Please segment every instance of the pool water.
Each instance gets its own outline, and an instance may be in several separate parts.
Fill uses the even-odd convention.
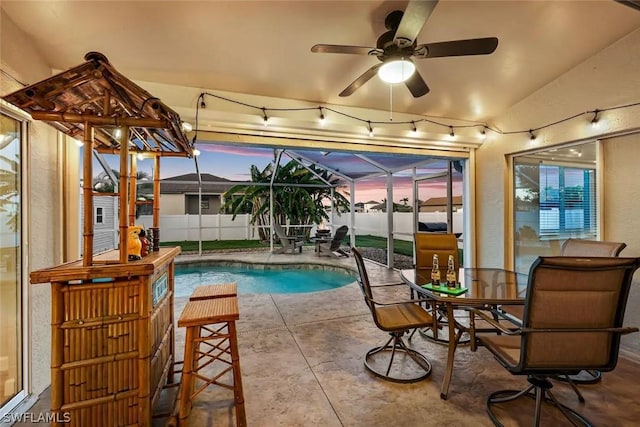
[[[189,296],[196,286],[221,283],[236,282],[238,287],[238,293],[301,293],[323,291],[339,288],[356,280],[345,272],[329,270],[309,269],[271,269],[253,268],[249,266],[212,266],[184,267],[176,266],[175,275],[175,297]]]

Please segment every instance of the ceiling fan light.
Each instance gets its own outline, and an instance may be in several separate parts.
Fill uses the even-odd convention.
[[[400,83],[408,80],[415,71],[415,65],[410,61],[403,59],[388,61],[381,66],[378,71],[378,75],[381,80],[387,83],[392,84]]]

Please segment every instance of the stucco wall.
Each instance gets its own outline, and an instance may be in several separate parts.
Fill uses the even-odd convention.
[[[640,173],[638,169],[638,159],[640,159],[640,134],[606,140],[604,144],[604,197],[605,239],[624,242],[628,245],[620,255],[640,257],[640,210]],[[634,278],[625,316],[625,325],[640,326],[640,272]],[[623,337],[623,347],[633,352],[640,357],[640,339],[637,334]]]
[[[28,246],[29,262],[29,271],[54,265],[61,262],[61,222],[60,207],[61,188],[58,184],[61,176],[61,162],[58,155],[58,133],[48,125],[33,122],[30,126],[29,145],[27,149],[28,182],[29,188],[25,199],[28,213],[29,242]],[[50,384],[50,290],[49,285],[28,286],[28,295],[30,320],[29,325],[31,392],[38,394]],[[38,81],[50,75],[51,71],[39,53],[32,48],[29,39],[0,11],[0,57],[2,69],[20,81],[26,83]],[[19,83],[3,74],[0,77],[0,94],[6,94],[21,88]]]
[[[567,142],[602,138],[605,142],[604,171],[603,239],[625,241],[629,246],[622,254],[628,256],[640,256],[640,237],[638,211],[640,204],[638,196],[640,175],[637,163],[640,147],[639,135],[609,139],[603,137],[618,132],[632,132],[640,128],[640,108],[636,107],[604,111],[600,116],[600,126],[597,130],[590,126],[591,115],[583,115],[569,121],[536,132],[537,140],[532,143],[527,133],[512,135],[490,135],[485,144],[477,150],[476,196],[477,246],[478,265],[485,267],[505,265],[507,255],[510,250],[505,216],[495,213],[506,212],[506,201],[509,200],[506,155]],[[581,112],[630,104],[640,101],[640,31],[635,31],[547,85],[494,120],[493,125],[503,131],[535,129]],[[640,325],[640,293],[635,285],[627,308],[626,323]],[[624,339],[622,347],[640,357],[640,342],[636,336]],[[640,274],[636,274],[634,281],[640,281]]]
[[[585,111],[629,104],[640,100],[640,43],[640,31],[637,30],[542,88],[493,121],[492,126],[506,132],[511,131],[534,129]],[[574,119],[536,132],[537,139],[532,143],[527,132],[513,135],[497,135],[491,132],[485,143],[477,151],[476,175],[478,264],[485,267],[503,265],[505,257],[505,217],[495,213],[505,211],[507,174],[505,155],[566,142],[587,139],[619,131],[640,127],[639,106],[602,112],[600,116],[600,127],[596,130],[589,125],[592,115],[580,116]]]

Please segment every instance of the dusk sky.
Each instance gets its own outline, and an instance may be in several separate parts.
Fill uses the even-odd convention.
[[[208,144],[196,144],[196,148],[201,152],[198,161],[200,172],[209,174],[236,181],[248,181],[250,177],[249,170],[251,165],[255,165],[261,170],[274,160],[273,148],[249,147],[243,147],[230,145]],[[381,201],[386,198],[386,175],[355,182],[355,202]],[[161,179],[192,173],[196,172],[194,159],[170,157],[163,157],[161,161]],[[398,203],[402,203],[402,198],[408,198],[408,204],[412,204],[412,170],[394,173],[393,200]],[[373,170],[371,166],[361,160],[339,153],[329,153],[331,157],[331,165],[339,170],[342,163],[348,163],[349,170],[360,170],[364,173]],[[431,197],[441,197],[446,195],[446,182],[442,180],[432,180],[427,183],[419,186],[419,199],[426,200]],[[153,163],[152,159],[142,159],[137,162],[138,170],[146,172],[151,176]],[[115,155],[104,155],[107,161],[115,171],[119,169],[119,157]],[[440,172],[444,162],[438,162],[434,169],[427,169],[423,168],[418,170],[419,175]],[[461,181],[454,181],[454,195],[461,195]],[[94,157],[94,177],[103,170]],[[282,156],[281,165],[291,160],[286,154]],[[309,153],[319,157],[320,152]],[[346,169],[347,165],[341,166]]]

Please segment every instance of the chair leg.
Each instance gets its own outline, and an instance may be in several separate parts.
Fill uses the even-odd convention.
[[[370,350],[365,356],[364,364],[365,368],[375,375],[381,378],[396,382],[409,383],[419,381],[428,377],[431,372],[431,365],[424,355],[406,346],[402,338],[403,332],[392,332],[389,340],[383,345]],[[396,353],[405,353],[409,358],[420,370],[419,374],[410,376],[395,376],[392,372],[393,364],[396,359]],[[390,353],[390,360],[385,362],[386,366],[383,370],[375,366],[374,356],[381,352]]]
[[[487,399],[486,407],[488,415],[495,426],[501,427],[504,426],[500,423],[492,409],[492,405],[504,403],[515,400],[521,397],[527,397],[535,400],[534,426],[539,426],[543,401],[547,403],[551,406],[555,406],[573,425],[578,427],[582,426],[591,427],[592,425],[586,418],[574,410],[564,405],[557,400],[551,391],[553,385],[547,378],[543,377],[530,376],[528,380],[530,384],[523,390],[502,390],[492,393]]]
[[[584,404],[585,400],[582,394],[577,387],[575,383],[571,378],[571,377],[567,375],[566,377],[566,381],[572,388],[576,394],[580,402]]]
[[[553,377],[554,379],[567,382],[571,381],[575,384],[594,384],[600,382],[601,378],[602,372],[598,370],[584,370],[576,375],[565,375]]]

